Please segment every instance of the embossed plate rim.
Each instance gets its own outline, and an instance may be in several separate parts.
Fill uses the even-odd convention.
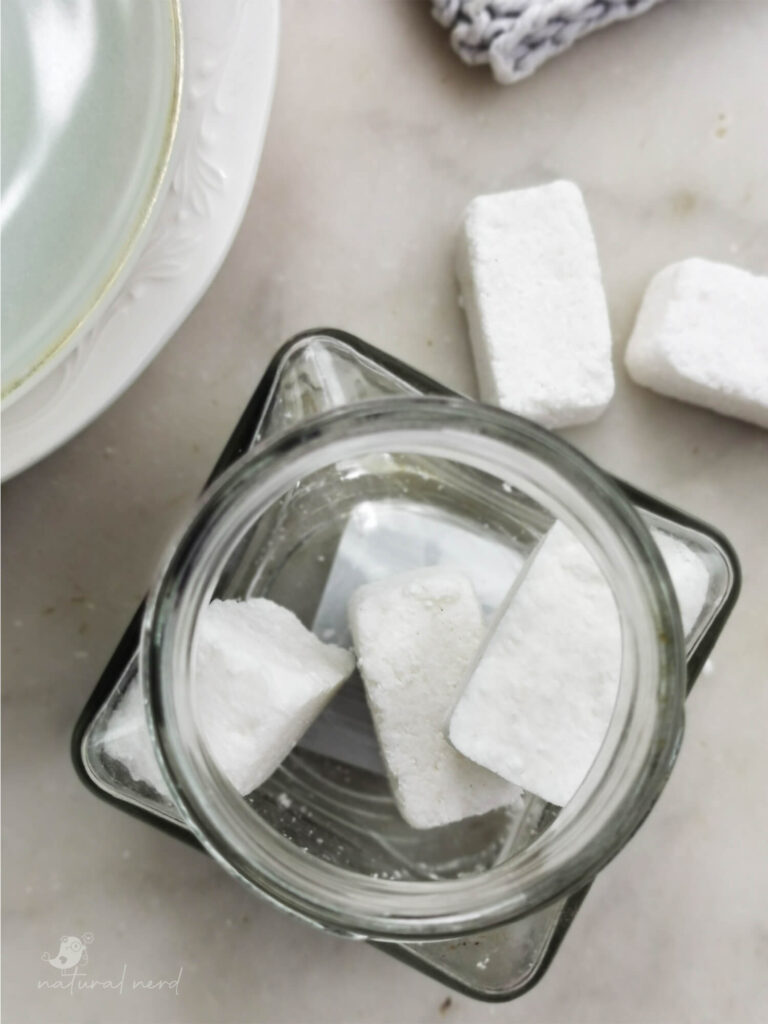
[[[48,342],[46,348],[29,362],[24,370],[16,371],[9,383],[3,378],[1,396],[3,409],[9,407],[35,386],[38,380],[53,369],[78,343],[79,337],[98,316],[99,310],[107,305],[140,256],[142,245],[148,236],[167,184],[167,174],[171,164],[180,110],[183,81],[183,55],[180,0],[166,0],[170,21],[170,40],[172,55],[172,71],[163,139],[147,182],[142,201],[118,237],[123,239],[112,258],[94,279],[95,288],[89,300],[78,309],[73,318],[61,323]]]
[[[228,252],[250,197],[265,136],[276,75],[279,25],[279,0],[231,0],[230,4],[209,5],[205,0],[182,0],[184,42],[186,62],[182,109],[168,189],[143,252],[124,285],[92,329],[64,361],[2,413],[2,480],[9,479],[59,447],[90,423],[124,391],[158,353],[204,293]]]

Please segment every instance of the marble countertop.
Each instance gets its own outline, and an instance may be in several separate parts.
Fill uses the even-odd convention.
[[[517,87],[501,88],[483,71],[462,67],[422,2],[285,1],[278,88],[261,171],[240,233],[216,281],[158,359],[119,402],[73,442],[3,488],[3,807],[4,1021],[21,1022],[285,1022],[570,1022],[640,1024],[768,1020],[767,750],[768,432],[657,396],[630,383],[620,360],[643,288],[655,269],[694,254],[768,272],[768,2],[670,1],[634,21],[594,35]],[[520,1001],[497,1006],[474,1003],[365,946],[316,932],[249,896],[211,860],[95,799],[73,775],[68,747],[72,726],[147,583],[167,540],[185,514],[272,352],[293,332],[322,323],[347,328],[461,391],[476,388],[452,271],[453,238],[462,208],[473,195],[561,177],[573,178],[584,190],[598,241],[614,331],[618,387],[605,417],[566,436],[603,466],[718,526],[732,539],[745,568],[742,597],[714,653],[714,671],[700,681],[689,703],[686,739],[676,770],[656,809],[628,847],[600,876],[545,980]],[[93,975],[171,979],[184,969],[178,991],[41,991],[44,953],[55,954],[61,936],[91,932]]]

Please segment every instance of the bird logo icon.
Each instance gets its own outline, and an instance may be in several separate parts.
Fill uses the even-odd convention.
[[[53,956],[46,952],[42,954],[42,959],[63,972],[73,969],[80,965],[85,965],[88,961],[87,945],[92,944],[94,936],[90,932],[82,934],[82,937],[74,936],[63,936],[60,941],[59,951]]]

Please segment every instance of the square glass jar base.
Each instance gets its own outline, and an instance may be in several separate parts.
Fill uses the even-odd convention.
[[[324,639],[344,643],[345,597],[351,586],[387,571],[440,562],[440,544],[450,547],[452,562],[463,559],[483,604],[491,611],[502,597],[494,591],[500,565],[513,575],[548,524],[538,508],[522,499],[511,521],[499,510],[493,535],[503,540],[494,544],[474,527],[473,501],[482,503],[484,522],[495,515],[492,496],[477,479],[468,488],[449,471],[433,473],[411,465],[358,474],[353,487],[329,476],[283,509],[282,536],[293,514],[301,524],[302,544],[287,547],[276,542],[259,556],[257,579],[244,551],[218,596],[262,593],[290,607]],[[361,687],[348,684],[271,779],[248,798],[268,822],[301,844],[327,842],[335,863],[360,871],[400,878],[451,877],[488,866],[545,828],[555,810],[537,798],[529,798],[519,809],[472,818],[464,828],[428,830],[414,843],[413,831],[403,827],[388,794]],[[275,356],[217,462],[211,481],[260,441],[330,409],[392,395],[454,395],[443,386],[344,332],[323,329],[306,332],[288,342]],[[525,918],[469,936],[437,941],[372,944],[473,998],[508,1001],[537,983],[555,954],[589,886]],[[141,607],[129,626],[82,713],[74,731],[72,750],[76,770],[88,787],[117,806],[196,845],[168,794],[145,782],[137,782],[123,764],[108,754],[109,720],[129,687],[136,682]],[[664,530],[693,548],[710,573],[706,603],[686,636],[689,689],[700,672],[734,604],[739,588],[739,565],[729,543],[715,529],[619,481],[650,527]],[[339,815],[333,799],[346,774],[354,773],[356,806]],[[328,507],[343,492],[350,507],[328,514]],[[343,762],[333,757],[337,750],[345,750]],[[250,566],[247,580],[237,566]]]

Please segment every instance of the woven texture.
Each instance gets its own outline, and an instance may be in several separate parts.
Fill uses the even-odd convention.
[[[507,85],[526,77],[551,57],[566,49],[583,36],[616,21],[638,16],[662,0],[432,0],[433,15],[440,24],[450,30],[452,47],[467,64],[489,64],[497,81]]]

